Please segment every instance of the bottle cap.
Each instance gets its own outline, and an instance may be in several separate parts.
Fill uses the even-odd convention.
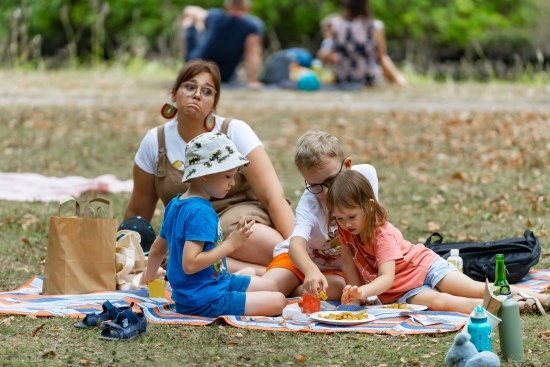
[[[481,319],[486,319],[487,317],[484,307],[483,307],[479,305],[473,310],[470,316],[472,317],[470,318]]]
[[[453,256],[459,256],[459,250],[457,249],[451,249],[450,251],[450,255]]]

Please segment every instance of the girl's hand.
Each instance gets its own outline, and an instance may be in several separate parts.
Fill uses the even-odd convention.
[[[346,285],[343,290],[343,293],[341,299],[341,303],[345,305],[346,304],[351,304],[360,305],[362,300],[364,299],[362,292],[358,286],[356,286]]]

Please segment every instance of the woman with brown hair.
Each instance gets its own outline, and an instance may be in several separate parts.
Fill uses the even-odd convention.
[[[133,171],[134,189],[125,213],[125,219],[137,216],[143,217],[147,222],[151,220],[159,198],[167,205],[170,200],[178,194],[187,191],[187,184],[182,183],[185,158],[185,149],[187,142],[199,135],[209,131],[225,133],[233,141],[237,148],[250,162],[249,168],[236,175],[235,185],[224,199],[212,201],[212,205],[218,214],[223,232],[227,235],[232,232],[243,215],[249,220],[256,220],[252,234],[246,243],[228,256],[228,268],[231,273],[251,265],[257,274],[261,275],[272,260],[274,246],[290,235],[294,224],[294,215],[291,207],[285,198],[284,193],[273,166],[260,140],[250,126],[242,120],[225,118],[215,114],[215,110],[220,98],[220,72],[215,63],[199,59],[187,62],[180,72],[171,90],[171,98],[176,107],[168,105],[163,108],[163,116],[172,119],[163,125],[149,130],[143,139],[137,152]]]

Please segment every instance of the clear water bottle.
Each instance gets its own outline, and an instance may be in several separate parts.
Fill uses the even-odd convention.
[[[517,301],[512,298],[509,286],[502,286],[500,290],[500,295],[506,297],[498,312],[498,317],[502,320],[499,324],[499,335],[501,352],[503,360],[523,361],[525,357],[523,348],[522,333],[520,320],[519,307]]]
[[[481,306],[477,306],[472,312],[470,316],[470,321],[471,321],[468,325],[467,330],[471,337],[471,341],[475,346],[478,352],[485,351],[492,351],[492,347],[491,326],[488,321],[488,317],[485,309]]]
[[[457,249],[452,249],[451,248],[450,255],[447,259],[448,262],[456,267],[459,271],[463,272],[463,261],[461,257],[459,255],[459,250]]]

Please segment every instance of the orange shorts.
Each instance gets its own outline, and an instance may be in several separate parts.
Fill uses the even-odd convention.
[[[294,265],[287,252],[284,252],[274,257],[272,261],[266,269],[266,272],[272,269],[279,268],[283,268],[291,271],[295,275],[303,282],[305,278],[304,274]],[[343,272],[340,270],[325,270],[321,271],[324,275],[335,274],[343,277]]]

